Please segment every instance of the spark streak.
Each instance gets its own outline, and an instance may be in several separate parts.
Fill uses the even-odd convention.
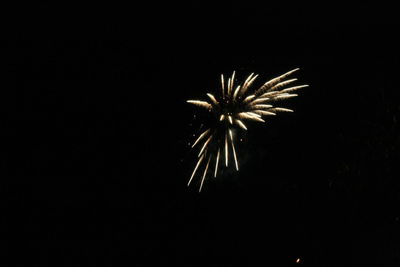
[[[231,125],[233,123],[232,118],[230,115],[228,115],[228,119]]]
[[[241,86],[239,85],[238,85],[234,92],[233,99],[235,100],[240,90]]]
[[[235,121],[242,129],[247,130],[247,128],[241,120],[237,119]]]
[[[224,77],[222,73],[221,75],[221,82],[222,96],[223,100],[225,98],[224,85]]]
[[[211,100],[213,103],[213,104],[218,105],[219,103],[218,102],[212,94],[208,93],[207,94],[207,95]]]
[[[228,141],[227,134],[226,132],[225,139],[225,164],[227,168],[228,164],[228,152],[229,154],[228,149]]]
[[[204,153],[199,159],[194,170],[190,179],[187,185],[189,186],[198,168],[204,157]]]
[[[197,105],[201,107],[204,107],[208,109],[211,108],[211,104],[209,104],[209,103],[205,101],[189,100],[186,102],[189,103]]]
[[[231,86],[231,78],[228,78],[227,92],[228,96],[230,96]]]
[[[237,172],[239,170],[238,165],[236,154],[235,149],[233,138],[232,132],[230,128],[229,131],[231,142],[233,152],[235,163],[236,168]]]
[[[201,191],[205,177],[206,176],[210,161],[211,157],[211,155],[210,155],[208,160],[207,163],[206,167],[204,171],[203,178],[202,176],[201,184],[199,190],[200,193]]]
[[[204,144],[198,156],[199,158],[200,156],[204,150],[207,146],[209,142],[210,142],[213,136],[214,135],[211,135]]]
[[[218,166],[220,153],[220,149],[219,148],[217,154],[216,163],[214,177],[218,176],[217,175]]]
[[[210,132],[210,129],[208,129],[202,133],[197,139],[192,146],[192,148],[206,135]]]
[[[255,99],[255,95],[249,95],[251,96],[247,96],[243,101],[243,103],[247,103],[250,102],[254,97]]]

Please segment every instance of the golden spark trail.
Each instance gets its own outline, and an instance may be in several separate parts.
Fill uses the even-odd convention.
[[[278,100],[286,99],[298,96],[297,94],[284,94],[276,96],[272,99],[275,100],[276,100],[280,99]]]
[[[228,86],[227,90],[227,94],[229,98],[230,96],[231,82],[231,78],[228,78],[228,81],[227,88]]]
[[[233,124],[232,118],[229,114],[228,116],[228,119],[231,125]]]
[[[210,154],[205,170],[202,178],[200,187],[199,192],[201,192],[201,191],[205,177],[208,169],[211,157],[211,156]]]
[[[208,129],[204,131],[198,138],[192,146],[192,148],[206,135],[210,132],[210,129]]]
[[[293,79],[292,79],[285,81],[279,83],[273,86],[268,90],[272,91],[276,91],[276,90],[285,86],[298,80],[295,78]]]
[[[273,105],[261,104],[256,104],[252,106],[252,108],[259,109],[265,109],[273,107],[271,106]]]
[[[199,159],[197,163],[190,179],[187,185],[188,186],[189,186],[198,168],[204,157],[204,153]]]
[[[253,111],[260,115],[264,115],[269,116],[267,115],[274,116],[277,114],[269,111],[259,110],[255,110],[257,111]]]
[[[226,132],[225,139],[225,164],[227,168],[228,165],[228,141],[227,134]]]
[[[229,97],[232,97],[232,92],[234,81],[235,76],[235,72],[234,70],[231,78],[230,88],[230,92]]]
[[[294,72],[300,69],[298,68],[295,69],[290,71],[276,78],[272,79],[264,84],[263,86],[256,91],[256,94],[260,94],[261,92],[266,90],[269,91],[270,91],[271,87],[278,83],[285,78]]]
[[[247,88],[251,86],[251,85],[258,76],[259,75],[255,75],[247,84],[246,86]]]
[[[238,165],[238,163],[235,150],[234,142],[232,133],[231,129],[229,129],[229,133],[230,135],[232,148],[235,162],[237,172],[239,170]]]
[[[213,103],[214,105],[218,105],[219,104],[215,97],[211,94],[209,93],[207,93],[207,95]]]
[[[270,110],[274,111],[278,111],[279,113],[279,111],[284,112],[295,112],[293,110],[285,108],[277,107],[274,108]]]
[[[200,156],[201,155],[203,151],[211,140],[213,136],[214,135],[211,135],[204,144],[198,156],[199,158]]]
[[[207,103],[209,102],[203,101],[193,100],[189,100],[186,102],[193,104],[198,105],[198,106],[207,108],[207,109],[211,108],[211,104]]]
[[[249,95],[251,96],[247,96],[243,101],[243,103],[247,103],[250,102],[254,97],[255,99],[255,95]]]
[[[269,100],[271,98],[257,98],[257,99],[252,101],[251,104],[252,105],[259,104]],[[268,107],[272,107],[272,105],[268,105]]]
[[[238,85],[235,90],[234,92],[233,99],[234,100],[235,100],[237,96],[239,91],[240,91],[241,86],[239,85]]]
[[[214,177],[218,176],[217,175],[218,166],[220,153],[220,149],[218,148],[217,156],[216,159],[216,163]]]
[[[225,98],[224,85],[224,77],[222,73],[221,75],[221,82],[222,96],[223,100]]]
[[[243,123],[241,120],[237,119],[235,121],[242,129],[247,130],[247,128]]]

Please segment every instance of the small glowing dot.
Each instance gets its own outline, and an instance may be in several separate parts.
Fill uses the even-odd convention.
[[[296,263],[300,263],[300,258],[297,258],[296,261]]]

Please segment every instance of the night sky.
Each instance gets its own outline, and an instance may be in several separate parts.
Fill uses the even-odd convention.
[[[305,9],[277,14],[267,8],[234,5],[224,10],[189,5],[181,12],[178,5],[141,8],[114,5],[75,7],[42,5],[39,12],[24,20],[16,20],[16,28],[9,29],[3,64],[1,97],[1,182],[0,186],[1,234],[7,242],[0,263],[11,259],[14,266],[191,266],[400,266],[400,178],[398,166],[400,157],[399,51],[398,26],[351,20],[351,13],[345,13],[343,23],[330,19],[343,16],[331,14],[325,21],[323,12],[314,19],[301,20]],[[198,178],[190,188],[186,186],[197,157],[189,145],[202,123],[207,122],[207,112],[187,103],[186,99],[206,99],[206,93],[218,91],[220,73],[229,74],[236,70],[239,82],[253,71],[261,75],[256,85],[298,67],[298,83],[311,85],[298,92],[299,97],[282,101],[280,106],[294,109],[295,113],[283,113],[269,118],[265,124],[250,123],[244,141],[238,148],[240,171],[228,171],[216,179],[206,180],[202,193],[198,193]]]

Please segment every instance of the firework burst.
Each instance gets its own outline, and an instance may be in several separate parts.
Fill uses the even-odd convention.
[[[207,92],[208,101],[194,100],[188,100],[187,102],[206,109],[216,117],[215,124],[204,131],[197,137],[192,146],[192,148],[196,146],[200,149],[197,162],[188,183],[189,186],[200,166],[204,166],[200,184],[199,192],[201,191],[210,166],[211,159],[215,160],[213,175],[217,176],[219,165],[224,164],[226,168],[233,157],[235,169],[239,171],[239,165],[236,153],[235,144],[235,129],[247,130],[246,121],[265,122],[263,116],[274,116],[278,112],[293,112],[293,110],[272,105],[275,101],[291,98],[298,95],[291,92],[309,86],[307,85],[293,86],[287,87],[298,79],[287,79],[291,74],[298,70],[298,68],[270,80],[254,91],[250,92],[251,86],[258,76],[253,73],[248,76],[242,84],[235,85],[235,71],[228,80],[221,74],[221,84],[220,95],[217,97]]]

